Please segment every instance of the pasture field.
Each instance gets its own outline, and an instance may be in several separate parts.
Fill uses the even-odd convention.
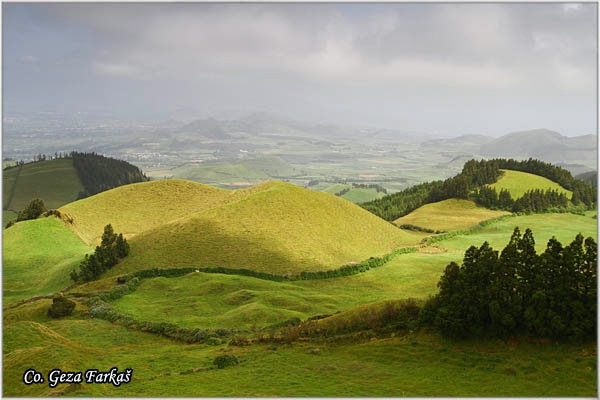
[[[42,198],[47,208],[52,209],[74,201],[84,188],[70,159],[57,159],[26,164],[3,171],[3,209],[18,211],[23,209],[35,198]]]
[[[304,320],[318,315],[333,314],[324,324],[359,313],[382,302],[413,298],[419,303],[438,291],[437,284],[448,262],[461,262],[467,247],[488,241],[496,251],[505,247],[515,226],[532,229],[539,253],[553,235],[566,246],[579,233],[597,238],[596,211],[581,215],[556,213],[502,216],[478,226],[489,214],[462,225],[455,221],[450,234],[437,236],[401,230],[343,199],[280,182],[269,182],[247,189],[228,191],[176,179],[124,186],[60,208],[74,218],[74,226],[53,217],[20,222],[3,232],[3,396],[220,397],[301,397],[435,397],[439,396],[594,397],[597,393],[597,342],[561,343],[518,337],[508,341],[494,340],[451,341],[423,328],[419,331],[377,332],[368,330],[331,337],[313,337],[291,342],[267,341],[239,347],[226,340],[220,344],[186,344],[91,317],[78,294],[112,288],[121,274],[154,268],[225,266],[281,274],[337,268],[403,247],[416,246],[417,252],[398,255],[384,265],[356,275],[329,279],[277,282],[242,276],[194,272],[180,277],[143,279],[136,290],[109,304],[117,311],[141,321],[172,323],[185,328],[228,328],[248,337],[269,336],[263,329],[294,319]],[[59,291],[71,284],[69,273],[94,246],[106,222],[128,237],[132,253],[106,274],[103,280],[76,287],[69,292],[78,303],[72,316],[55,320],[46,315],[51,299],[37,299],[17,306],[17,300]],[[134,369],[132,382],[116,387],[109,385],[23,385],[22,375],[30,367],[46,374],[55,367],[64,371],[107,370],[114,367]],[[237,356],[240,364],[217,370],[212,360],[224,354]],[[438,206],[419,209],[423,220],[444,222]],[[466,218],[478,209],[456,200],[454,215],[463,209]]]
[[[342,196],[345,199],[354,203],[361,203],[369,201],[383,197],[385,194],[381,192],[378,192],[374,189],[352,188],[351,190]]]
[[[510,214],[509,212],[492,210],[479,206],[472,201],[460,199],[449,199],[438,202],[427,204],[417,209],[405,216],[401,217],[394,221],[395,225],[409,224],[438,231],[448,231],[468,229],[483,221]]]
[[[385,265],[354,276],[327,279],[285,282],[272,282],[244,276],[229,276],[216,274],[194,273],[179,278],[157,278],[144,280],[138,290],[115,302],[115,308],[120,312],[134,316],[139,319],[162,322],[170,321],[185,327],[235,327],[246,329],[276,324],[296,317],[303,320],[313,315],[333,313],[350,309],[366,303],[403,298],[425,299],[437,292],[437,284],[446,266],[453,261],[461,264],[466,249],[471,245],[480,246],[487,240],[495,250],[501,250],[508,242],[514,227],[519,226],[523,233],[527,227],[533,230],[537,252],[542,252],[550,238],[554,236],[565,245],[571,242],[577,233],[596,238],[596,220],[589,214],[585,216],[569,214],[541,214],[511,217],[496,221],[473,232],[466,232],[422,248],[418,252],[398,255]]]
[[[246,182],[247,186],[257,184],[270,179],[288,177],[300,174],[301,171],[280,159],[276,157],[260,158],[252,159],[230,164],[223,164],[215,165],[199,163],[193,163],[184,165],[167,171],[175,177],[223,187],[231,187],[228,185],[242,182]]]
[[[83,242],[57,218],[51,217],[34,220],[22,221],[3,231],[3,300],[5,305],[14,300],[52,293],[60,290],[72,284],[69,274],[73,268],[77,267],[85,254],[93,250]]]
[[[73,316],[60,320],[50,320],[44,313],[51,300],[42,300],[5,312],[3,387],[3,396],[85,396],[138,397],[143,396],[192,397],[233,396],[239,397],[356,396],[396,397],[469,396],[577,396],[594,397],[596,393],[596,344],[572,344],[538,343],[523,340],[509,344],[498,341],[482,341],[452,342],[426,331],[415,334],[357,339],[350,337],[343,341],[312,340],[290,344],[270,343],[239,347],[230,345],[180,344],[151,334],[133,331],[105,321],[87,318],[79,304]],[[52,368],[60,368],[64,371],[85,371],[90,368],[106,371],[115,366],[121,371],[133,368],[132,381],[117,387],[107,384],[60,385],[53,389],[46,384],[25,386],[21,381],[24,371],[33,367],[45,376]],[[213,359],[222,354],[236,355],[241,364],[221,369],[214,368]]]
[[[503,189],[505,189],[509,191],[513,199],[521,198],[527,190],[538,189],[545,190],[550,189],[559,191],[559,193],[565,193],[570,200],[572,192],[564,188],[555,182],[541,176],[524,172],[509,170],[500,170],[503,172],[503,176],[496,182],[488,186],[496,189],[498,193]]]

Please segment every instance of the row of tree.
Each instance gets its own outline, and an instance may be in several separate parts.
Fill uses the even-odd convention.
[[[422,315],[425,322],[433,324],[445,335],[455,338],[465,338],[485,335],[504,338],[521,333],[530,333],[537,336],[561,339],[580,339],[591,338],[596,335],[597,289],[597,244],[591,236],[586,239],[579,233],[572,243],[565,247],[554,237],[548,242],[546,250],[541,254],[536,253],[534,236],[528,228],[523,236],[516,227],[510,241],[500,254],[491,248],[487,242],[480,247],[471,246],[466,252],[461,266],[453,262],[448,265],[438,284],[440,291],[425,304]]]
[[[508,190],[502,188],[499,194],[494,187],[484,186],[474,192],[470,197],[478,204],[491,209],[499,209],[514,212],[543,212],[552,209],[567,209],[569,201],[565,193],[550,189],[545,190],[537,189],[529,190],[516,200],[513,200]]]
[[[105,226],[100,245],[95,248],[94,254],[85,256],[84,260],[80,263],[79,272],[73,269],[70,275],[72,280],[76,282],[86,282],[98,279],[100,275],[117,264],[119,260],[125,257],[129,254],[129,245],[121,232],[119,235],[115,234],[111,224]]]
[[[501,169],[508,169],[540,175],[556,182],[566,189],[574,191],[571,200],[574,205],[583,204],[587,207],[591,207],[597,202],[597,193],[589,184],[573,178],[570,172],[564,169],[542,161],[531,159],[520,161],[512,159],[493,159],[491,160],[470,160],[466,162],[461,173],[443,181],[436,181],[420,184],[390,195],[361,204],[363,208],[386,220],[391,221],[405,215],[426,204],[452,198],[471,199],[503,209],[510,210],[518,203],[518,211],[544,211],[550,208],[559,207],[567,207],[562,196],[557,196],[552,192],[537,193],[533,191],[524,195],[525,199],[520,200],[507,199],[511,196],[507,191],[495,194],[484,188],[488,185],[496,182],[502,174]],[[537,203],[542,205],[538,208]]]

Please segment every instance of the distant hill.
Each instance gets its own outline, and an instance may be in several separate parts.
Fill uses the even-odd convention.
[[[73,228],[89,243],[99,239],[103,224],[111,222],[116,232],[122,232],[130,237],[131,254],[110,272],[111,276],[141,268],[166,268],[186,266],[221,266],[281,274],[324,270],[386,254],[399,247],[415,245],[423,234],[403,231],[349,202],[332,195],[301,188],[284,182],[271,181],[246,189],[232,191],[222,190],[187,181],[155,181],[121,187],[60,208],[74,217]]]
[[[576,137],[566,137],[557,132],[545,129],[536,129],[536,130],[513,132],[481,145],[481,155],[492,158],[493,157],[514,158],[519,159],[534,158],[553,163],[570,163],[583,164],[587,166],[592,166],[596,165],[597,149],[597,139],[595,135],[587,135]]]
[[[35,198],[43,199],[47,208],[57,208],[72,201],[76,200],[79,194],[84,188],[78,176],[72,159],[56,159],[52,160],[29,163],[3,170],[3,209],[17,212],[23,209]]]
[[[564,188],[557,183],[541,176],[525,172],[509,170],[502,170],[502,175],[497,182],[488,186],[495,188],[498,193],[500,190],[505,189],[509,191],[513,199],[516,199],[522,196],[526,191],[535,189],[546,190],[551,189],[566,194],[569,199],[572,197],[572,192]]]
[[[183,126],[176,131],[186,133],[194,133],[207,138],[216,139],[227,139],[232,137],[227,134],[221,125],[220,122],[213,118],[209,118],[207,119],[201,119],[193,121]]]
[[[123,185],[147,180],[144,174],[136,167],[124,161],[98,155],[94,153],[81,153],[73,152],[63,158],[39,161],[15,166],[3,170],[3,210],[9,210],[15,213],[23,209],[35,198],[41,198],[48,209],[54,209],[81,198]]]
[[[597,171],[590,171],[575,176],[575,178],[583,181],[591,185],[593,188],[597,188],[598,184],[598,176]]]

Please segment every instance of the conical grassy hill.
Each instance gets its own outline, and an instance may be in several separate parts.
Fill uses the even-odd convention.
[[[105,225],[110,223],[116,232],[122,233],[129,238],[140,233],[189,215],[235,200],[236,196],[233,192],[185,180],[174,179],[139,183],[123,186],[65,205],[59,209],[63,214],[67,214],[73,218],[72,228],[86,243],[95,245],[100,238]]]
[[[248,189],[233,191],[223,204],[153,229],[130,239],[132,253],[111,271],[111,275],[135,271],[140,269],[180,267],[185,266],[241,268],[270,273],[283,274],[336,268],[349,263],[362,261],[372,256],[381,256],[397,248],[416,244],[423,235],[404,231],[351,203],[329,194],[303,189],[287,183],[270,181]]]

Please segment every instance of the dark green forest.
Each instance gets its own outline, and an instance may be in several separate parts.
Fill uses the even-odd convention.
[[[83,198],[120,186],[133,183],[148,181],[148,179],[139,168],[125,161],[99,155],[95,153],[87,153],[71,152],[69,157],[73,159],[73,164],[85,190],[79,194],[78,198]]]
[[[448,265],[438,284],[440,291],[425,304],[422,314],[423,321],[434,326],[447,336],[458,339],[485,336],[506,338],[516,334],[528,333],[535,336],[571,340],[594,338],[596,334],[597,290],[597,244],[591,236],[586,239],[580,234],[565,248],[556,238],[550,239],[544,252],[537,255],[533,234],[528,228],[522,236],[519,228],[515,228],[510,241],[500,254],[486,242],[480,247],[471,246],[465,253],[462,265],[453,262]]]

